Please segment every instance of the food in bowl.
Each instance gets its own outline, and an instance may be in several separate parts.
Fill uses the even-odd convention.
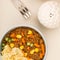
[[[23,52],[18,48],[14,47],[15,48],[12,48],[8,45],[7,44],[4,48],[4,50],[2,52],[2,60],[27,60],[29,59],[23,56]],[[32,60],[31,58],[30,60]]]
[[[31,59],[34,60],[43,60],[44,57],[46,52],[46,48],[44,40],[40,33],[35,30],[35,29],[28,27],[18,27],[16,28],[11,30],[6,33],[2,40],[1,47],[1,51],[3,52],[5,48],[6,44],[7,45],[12,49],[16,48],[20,49],[23,53],[24,57],[29,58],[27,60]],[[6,46],[6,48],[7,48],[7,47]]]

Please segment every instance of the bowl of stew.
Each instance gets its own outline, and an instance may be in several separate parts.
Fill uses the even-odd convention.
[[[5,46],[8,44],[11,48],[17,47],[18,48],[23,52],[25,52],[23,54],[27,53],[26,54],[25,58],[26,57],[27,58],[31,58],[33,60],[45,60],[46,58],[46,48],[47,50],[46,45],[46,41],[42,33],[36,28],[32,26],[26,25],[20,25],[22,26],[18,25],[20,26],[15,26],[9,29],[8,30],[3,36],[1,40],[1,51],[3,51]]]

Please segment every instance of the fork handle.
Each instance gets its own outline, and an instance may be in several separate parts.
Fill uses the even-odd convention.
[[[20,12],[25,6],[21,0],[12,0],[13,3],[16,8],[17,8]],[[27,7],[26,10],[28,10]]]

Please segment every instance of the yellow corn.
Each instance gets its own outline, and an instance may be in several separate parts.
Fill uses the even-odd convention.
[[[27,42],[27,46],[31,45],[30,44],[30,42]]]
[[[28,34],[32,34],[32,31],[30,30],[29,29]]]
[[[32,50],[31,49],[30,54],[34,54],[34,52],[36,51]]]
[[[10,47],[13,48],[14,47],[14,43],[10,43]]]
[[[24,53],[25,58],[27,55],[27,53]]]
[[[37,48],[35,48],[35,52],[39,52],[39,49]]]
[[[21,38],[23,36],[20,35],[16,35],[16,38]]]
[[[20,46],[20,49],[24,49],[24,46]]]

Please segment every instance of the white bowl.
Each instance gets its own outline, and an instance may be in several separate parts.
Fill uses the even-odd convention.
[[[4,36],[7,32],[17,27],[29,27],[37,31],[42,37],[44,41],[46,49],[45,55],[43,59],[44,60],[46,60],[47,52],[47,45],[46,40],[40,30],[39,30],[33,26],[29,25],[18,25],[11,27],[8,29],[7,30],[4,34],[2,34],[1,42],[0,43],[1,43]]]

